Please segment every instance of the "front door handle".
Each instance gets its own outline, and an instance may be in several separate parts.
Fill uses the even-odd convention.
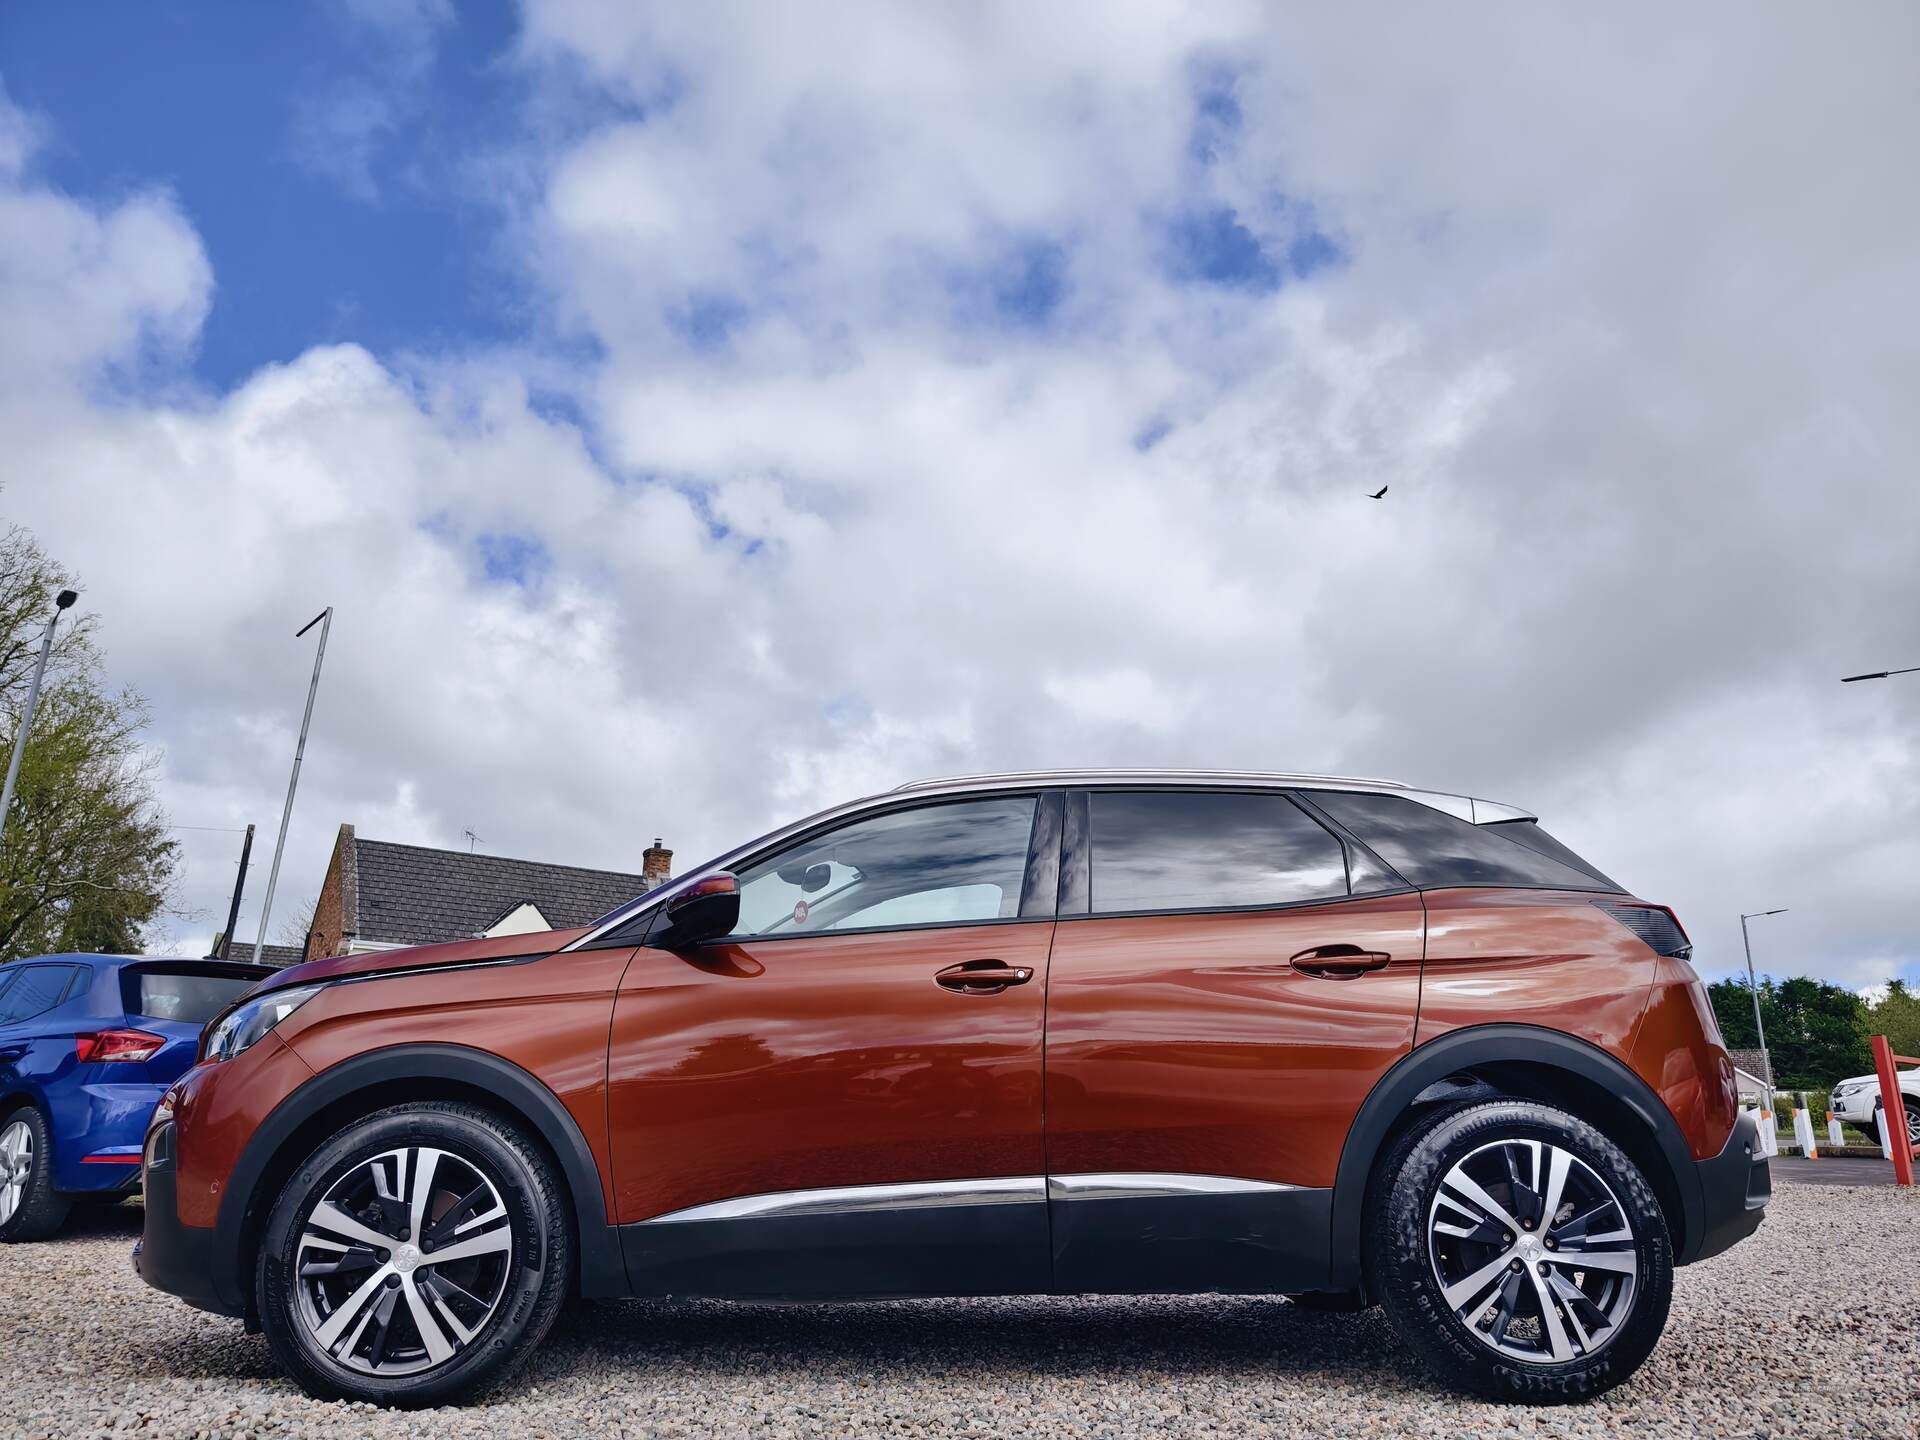
[[[989,959],[964,962],[944,968],[935,974],[935,982],[945,988],[965,994],[994,994],[1013,986],[1027,983],[1034,974],[1032,968],[1007,966],[1003,961]]]
[[[1295,970],[1321,978],[1341,980],[1352,979],[1386,966],[1392,958],[1388,953],[1368,950],[1349,944],[1331,944],[1312,948],[1291,957],[1290,964]]]

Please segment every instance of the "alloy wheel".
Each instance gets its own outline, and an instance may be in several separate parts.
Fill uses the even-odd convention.
[[[1632,1230],[1617,1196],[1595,1170],[1570,1151],[1542,1140],[1514,1139],[1484,1144],[1458,1161],[1442,1179],[1428,1212],[1429,1256],[1445,1303],[1474,1336],[1506,1357],[1533,1364],[1557,1364],[1593,1355],[1617,1336],[1633,1307],[1640,1262]]]
[[[496,1182],[469,1160],[453,1152],[422,1146],[387,1151],[356,1165],[335,1181],[306,1217],[294,1254],[295,1309],[312,1342],[335,1362],[362,1373],[385,1376],[416,1374],[447,1362],[473,1342],[498,1310],[513,1264],[513,1234]]]
[[[32,1130],[24,1120],[16,1119],[0,1130],[0,1225],[9,1222],[20,1207],[31,1179],[34,1155]]]

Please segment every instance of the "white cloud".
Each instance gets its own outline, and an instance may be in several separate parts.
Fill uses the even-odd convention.
[[[1738,911],[1791,905],[1767,930],[1765,967],[1870,982],[1917,957],[1909,895],[1920,826],[1920,687],[1836,685],[1915,646],[1920,363],[1904,301],[1920,284],[1904,139],[1920,129],[1908,10],[1859,8],[1842,21],[1729,13],[1415,18],[1247,7],[644,7],[536,3],[520,53],[537,106],[604,89],[620,116],[501,161],[537,183],[515,227],[530,281],[604,359],[578,372],[503,354],[376,358],[351,345],[314,351],[220,396],[102,405],[82,378],[160,341],[189,346],[211,283],[188,221],[161,198],[86,204],[1,168],[0,219],[27,247],[0,272],[0,374],[35,377],[33,403],[0,400],[12,452],[6,508],[87,575],[117,671],[153,694],[173,815],[183,823],[274,822],[310,653],[290,632],[325,602],[339,607],[285,884],[312,889],[338,820],[451,844],[470,826],[501,852],[630,867],[655,833],[688,861],[788,815],[920,773],[1055,763],[1175,763],[1380,773],[1530,804],[1576,848],[1683,916],[1710,971],[1739,966]],[[1342,262],[1270,293],[1177,282],[1165,267],[1165,217],[1226,206],[1276,249],[1300,235],[1305,206],[1340,244]],[[1057,249],[1058,303],[1043,318],[992,312],[995,275],[1035,246]],[[217,924],[232,848],[190,849],[189,898]],[[1201,96],[1230,94],[1239,118],[1200,165],[1192,144]],[[531,386],[569,389],[586,433],[530,404]]]
[[[147,360],[176,359],[195,340],[209,304],[213,277],[197,235],[165,191],[146,191],[108,205],[90,205],[33,182],[27,175],[41,123],[9,102],[0,87],[0,314],[6,329],[0,341],[0,387],[21,392],[52,386],[67,388],[97,379],[102,367],[136,367]]]

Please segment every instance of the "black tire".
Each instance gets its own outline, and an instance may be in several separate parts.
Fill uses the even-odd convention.
[[[422,1101],[383,1110],[350,1125],[319,1147],[288,1179],[268,1219],[256,1266],[256,1297],[262,1324],[278,1363],[312,1396],[407,1408],[446,1403],[513,1372],[549,1332],[566,1298],[573,1256],[568,1206],[549,1162],[539,1147],[496,1114],[475,1105]],[[350,1222],[393,1242],[378,1248],[314,1213],[324,1199]],[[430,1259],[436,1233],[446,1253],[485,1237],[491,1252],[451,1263]],[[342,1252],[337,1260],[308,1261],[304,1278],[296,1269],[303,1246],[310,1257]],[[324,1344],[318,1333],[329,1319],[361,1329],[341,1329]],[[420,1221],[412,1220],[413,1190],[426,1190]],[[451,1354],[435,1359],[429,1327]],[[448,1307],[457,1299],[471,1330],[462,1337],[461,1315]],[[475,1267],[491,1272],[480,1282],[471,1278]]]
[[[1645,1177],[1619,1147],[1586,1122],[1555,1108],[1530,1101],[1502,1100],[1442,1112],[1415,1125],[1395,1144],[1375,1171],[1367,1203],[1365,1262],[1368,1284],[1407,1346],[1444,1382],[1488,1399],[1538,1404],[1566,1403],[1596,1396],[1626,1380],[1650,1354],[1663,1330],[1671,1298],[1673,1257],[1664,1215]],[[1473,1221],[1463,1207],[1438,1199],[1443,1181],[1453,1189],[1462,1164],[1503,1167],[1511,1182],[1489,1180],[1483,1190],[1501,1209]],[[1545,1226],[1529,1211],[1541,1208],[1541,1195],[1521,1182],[1531,1155],[1534,1179],[1564,1164],[1563,1200]],[[1445,1298],[1439,1267],[1457,1275],[1455,1299],[1481,1319],[1475,1328]],[[1574,1266],[1568,1255],[1608,1253],[1606,1268]],[[1560,1283],[1582,1292],[1581,1304],[1548,1298]],[[1624,1220],[1632,1251],[1618,1251],[1617,1229]],[[1582,1315],[1593,1333],[1581,1344]],[[1606,1228],[1586,1240],[1591,1224]]]
[[[71,1208],[71,1201],[53,1191],[51,1170],[52,1140],[46,1119],[37,1107],[28,1103],[0,1116],[0,1165],[6,1166],[6,1178],[0,1181],[0,1211],[7,1211],[5,1220],[0,1220],[0,1243],[21,1243],[48,1239],[60,1229]]]

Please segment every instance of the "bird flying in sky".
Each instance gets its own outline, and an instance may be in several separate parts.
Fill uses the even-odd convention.
[[[1390,486],[1384,484],[1379,491],[1370,493],[1369,498],[1377,500],[1382,499],[1386,494]]]

